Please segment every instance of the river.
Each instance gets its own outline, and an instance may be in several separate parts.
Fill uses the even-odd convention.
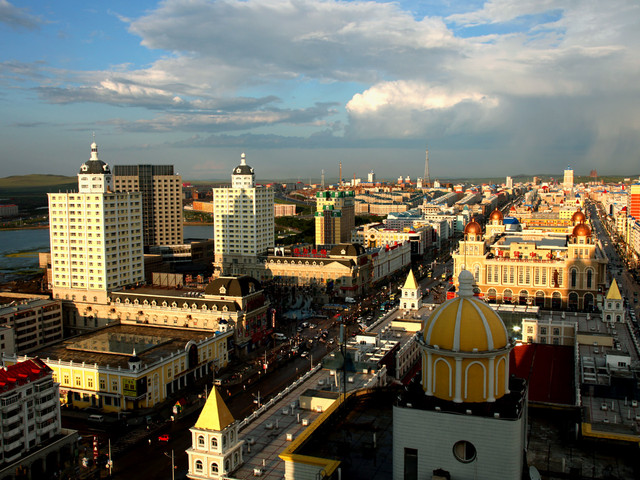
[[[46,252],[50,250],[49,231],[46,227],[42,229],[0,230],[0,282],[6,282],[18,279],[24,276],[32,275],[40,272],[38,254],[40,252]],[[213,227],[209,225],[184,226],[184,239],[205,239],[213,237]]]

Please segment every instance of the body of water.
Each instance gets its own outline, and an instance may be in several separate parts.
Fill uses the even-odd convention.
[[[49,233],[49,229],[26,229],[24,230],[0,230],[0,281],[10,281],[21,277],[21,276],[39,273],[39,265],[38,252],[48,252],[50,247]]]
[[[39,264],[38,253],[50,251],[49,229],[25,229],[23,230],[0,230],[0,282],[5,282],[17,279],[25,275],[39,273]],[[201,226],[184,226],[184,239],[207,239],[213,237],[213,228],[210,224]]]

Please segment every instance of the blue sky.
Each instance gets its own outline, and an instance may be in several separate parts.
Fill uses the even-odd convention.
[[[323,169],[327,178],[336,178],[342,161],[344,178],[363,177],[373,169],[379,178],[418,177],[424,172],[424,149],[429,145],[431,178],[560,173],[569,163],[580,176],[595,168],[602,174],[638,175],[640,168],[640,38],[638,1],[613,0],[605,2],[534,0],[353,2],[324,0],[224,0],[108,1],[0,1],[0,120],[0,177],[38,172],[73,175],[87,158],[94,131],[102,159],[110,164],[172,163],[185,179],[226,179],[244,151],[259,179],[296,179],[318,181]]]

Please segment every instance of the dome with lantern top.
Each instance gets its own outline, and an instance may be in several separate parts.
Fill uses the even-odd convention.
[[[489,220],[492,221],[497,221],[502,222],[504,218],[503,214],[502,213],[499,209],[496,208],[490,215]]]
[[[234,168],[232,175],[253,175],[254,171],[254,169],[248,165],[246,163],[246,157],[245,153],[241,153],[241,164]]]
[[[577,237],[591,237],[592,233],[590,227],[586,224],[584,223],[580,223],[574,227],[572,234],[572,236]]]
[[[86,162],[82,164],[79,173],[82,174],[110,174],[111,172],[108,164],[102,161],[98,157],[98,148],[96,142],[91,143],[91,154],[90,159]]]
[[[481,235],[482,233],[482,228],[473,218],[466,226],[464,232],[465,235]]]
[[[426,393],[441,399],[458,403],[471,402],[493,402],[508,392],[508,358],[511,345],[505,325],[499,315],[489,306],[474,296],[473,291],[474,278],[470,271],[464,270],[459,275],[459,296],[444,303],[434,310],[424,323],[420,342],[423,352],[423,387]]]
[[[574,225],[578,224],[583,223],[586,221],[586,217],[584,213],[579,209],[572,215],[571,220]]]

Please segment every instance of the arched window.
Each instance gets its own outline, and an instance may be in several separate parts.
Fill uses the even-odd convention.
[[[227,460],[225,462],[225,469],[228,473],[230,470],[230,462],[231,461]]]
[[[562,307],[562,296],[560,292],[554,292],[552,295],[552,303],[551,308],[555,310],[561,309]]]
[[[578,294],[575,292],[571,292],[568,297],[568,306],[569,310],[576,311],[578,308]]]
[[[535,305],[541,308],[544,308],[545,304],[545,292],[540,290],[536,292],[535,299]]]
[[[218,442],[216,437],[213,437],[211,440],[211,448],[213,449],[217,449],[218,446]]]
[[[214,462],[214,463],[211,464],[211,473],[213,474],[217,474],[219,471],[218,464]]]
[[[572,288],[575,288],[577,284],[577,269],[573,268],[570,271],[570,284]]]
[[[474,264],[474,278],[476,282],[480,282],[480,267],[477,263],[475,266]]]
[[[222,447],[225,448],[226,448],[226,444],[227,444],[226,440],[226,436],[223,436],[222,439]]]
[[[497,297],[497,293],[495,288],[492,288],[488,289],[486,298],[489,303],[495,303]]]
[[[592,311],[593,310],[594,302],[594,297],[591,293],[587,293],[584,297],[584,310],[588,312]]]
[[[202,448],[203,447],[205,446],[205,441],[204,436],[200,435],[199,437],[198,435],[198,446]]]
[[[521,290],[519,294],[519,302],[517,302],[521,305],[527,305],[528,303],[529,294],[527,290]]]
[[[196,460],[195,464],[195,468],[196,472],[202,472],[203,468],[203,464],[201,460]]]
[[[505,289],[503,292],[503,303],[509,303],[509,305],[512,301],[513,294],[511,289]]]
[[[586,288],[590,289],[592,288],[593,276],[593,271],[592,269],[588,269],[587,271],[586,282]]]

